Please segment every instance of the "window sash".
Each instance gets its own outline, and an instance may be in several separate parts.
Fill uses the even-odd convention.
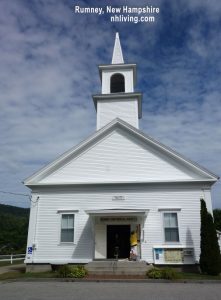
[[[60,241],[63,242],[74,242],[74,214],[63,214],[61,217],[61,230]]]
[[[168,242],[179,242],[179,233],[178,222],[177,213],[164,213],[164,227],[165,241]]]
[[[72,214],[63,214],[62,217],[62,229],[69,229],[74,228],[74,215]]]
[[[61,229],[61,242],[74,242],[74,229]]]
[[[164,213],[164,227],[167,228],[176,228],[178,227],[177,214],[178,213]]]
[[[165,231],[165,241],[168,242],[179,242],[179,235],[178,228],[166,228],[164,229]]]

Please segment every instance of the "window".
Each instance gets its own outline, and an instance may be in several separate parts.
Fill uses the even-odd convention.
[[[164,213],[164,223],[165,241],[168,242],[179,242],[179,235],[178,226],[177,213]]]
[[[113,74],[111,77],[111,84],[110,88],[112,94],[113,93],[125,92],[125,83],[124,76],[122,74],[116,73],[118,74]]]
[[[74,214],[63,214],[61,217],[61,242],[74,242]]]

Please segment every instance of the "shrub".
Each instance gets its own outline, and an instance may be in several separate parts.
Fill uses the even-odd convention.
[[[70,266],[68,265],[64,265],[60,267],[58,271],[59,278],[60,277],[64,278],[68,277],[68,275],[70,272]]]
[[[162,270],[158,268],[154,268],[156,267],[153,268],[148,271],[147,271],[146,275],[150,278],[157,279],[161,279],[162,277]]]
[[[166,269],[162,269],[162,278],[164,279],[168,279],[170,280],[178,278],[177,270],[176,272],[174,269],[170,268],[164,268]]]
[[[178,278],[177,272],[174,269],[170,268],[164,268],[160,269],[155,267],[147,271],[146,275],[150,278],[157,279],[168,279],[170,280]]]
[[[87,270],[83,267],[85,266],[75,266],[65,265],[61,267],[60,267],[58,271],[58,276],[64,278],[82,278],[86,276],[87,272]]]
[[[82,266],[75,266],[77,267],[72,267],[71,270],[70,277],[75,278],[82,278],[86,276],[87,274],[87,270]]]

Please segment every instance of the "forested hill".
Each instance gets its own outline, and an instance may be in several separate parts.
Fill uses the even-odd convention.
[[[0,204],[0,254],[21,253],[25,253],[26,249],[27,237],[29,217],[29,209],[6,205]]]

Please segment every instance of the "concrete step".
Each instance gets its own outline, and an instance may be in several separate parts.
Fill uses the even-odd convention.
[[[145,272],[137,272],[139,271],[133,272],[129,272],[118,270],[114,271],[88,271],[89,276],[90,275],[139,275],[143,276],[147,273]]]
[[[129,270],[133,269],[131,270],[145,270],[148,268],[146,267],[134,267],[130,266],[132,267],[126,266],[120,266],[114,265],[116,266],[112,265],[114,266],[105,266],[107,267],[97,266],[98,267],[94,266],[88,266],[87,269],[90,270],[96,270],[96,269],[100,270],[104,269],[102,270],[116,269]]]
[[[127,272],[132,271],[132,272],[135,271],[146,271],[148,270],[148,266],[147,268],[139,268],[141,269],[137,268],[122,268],[118,267],[104,268],[97,268],[93,267],[95,268],[88,267],[90,268],[86,267],[88,271],[97,271],[95,270],[102,271],[119,270],[126,271],[124,272],[129,271]]]
[[[151,267],[147,265],[146,262],[140,261],[141,262],[129,261],[110,261],[106,260],[108,261],[94,261],[89,263],[85,266],[88,271],[89,274],[106,275],[104,274],[111,275],[145,275],[148,269]]]
[[[88,262],[88,266],[103,267],[109,267],[115,265],[117,265],[119,267],[134,267],[132,268],[139,267],[137,268],[143,267],[147,267],[146,262],[142,261],[138,262],[139,261],[112,261],[106,260],[108,261],[93,261],[89,263]]]

